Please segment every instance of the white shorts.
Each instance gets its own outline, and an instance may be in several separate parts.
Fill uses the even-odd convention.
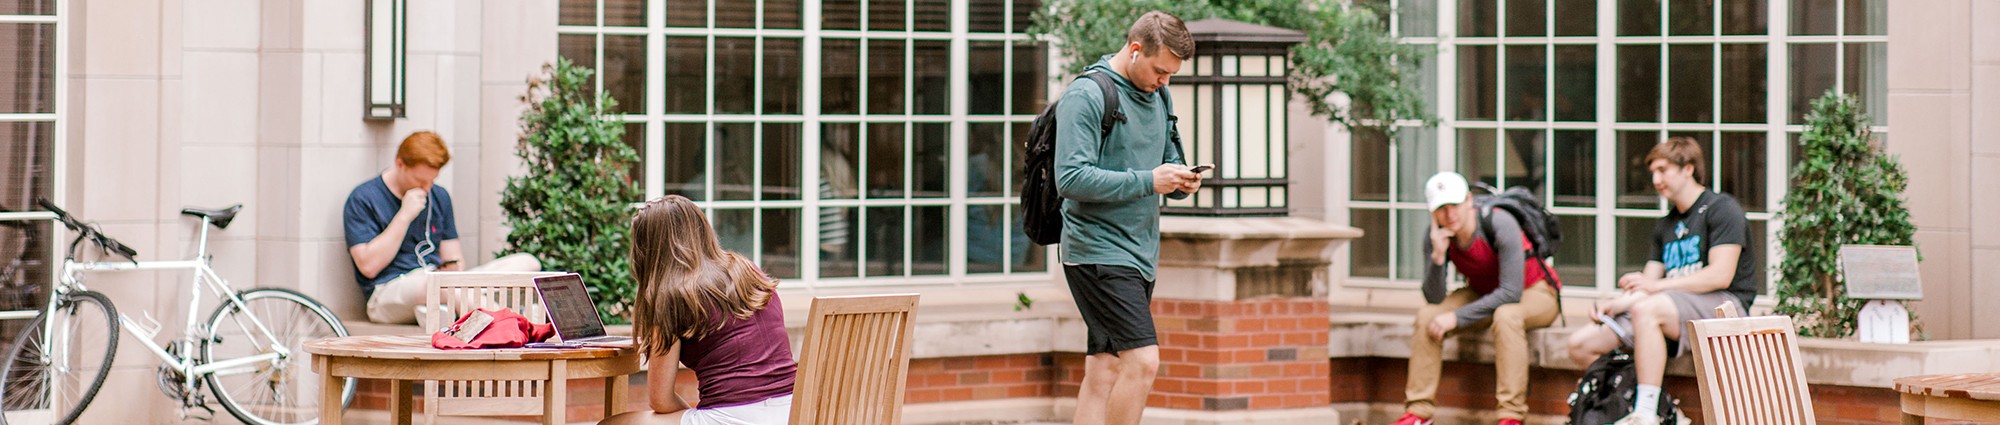
[[[687,411],[679,422],[683,425],[782,425],[788,423],[791,410],[792,396],[788,394],[748,404],[715,408],[698,408]]]

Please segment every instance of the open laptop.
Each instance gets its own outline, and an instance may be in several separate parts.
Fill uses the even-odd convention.
[[[571,273],[534,278],[534,280],[557,336],[565,343],[597,345],[631,345],[633,341],[631,337],[607,335],[601,317],[590,298],[579,274]]]

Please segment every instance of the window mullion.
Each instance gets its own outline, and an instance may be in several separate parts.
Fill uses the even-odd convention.
[[[968,39],[970,7],[969,0],[953,0],[951,8],[951,40],[949,46],[949,88],[952,100],[948,104],[951,120],[949,127],[950,140],[969,140],[967,118],[969,106],[965,99],[969,99],[969,43]],[[947,214],[948,230],[948,274],[958,281],[966,274],[966,240],[968,233],[966,215],[968,149],[965,143],[950,143],[948,162],[957,166],[948,167],[949,181],[948,190],[951,201]]]

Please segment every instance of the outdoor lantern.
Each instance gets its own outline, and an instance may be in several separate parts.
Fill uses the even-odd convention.
[[[1169,84],[1188,165],[1215,164],[1215,169],[1206,173],[1201,191],[1184,200],[1166,200],[1162,211],[1167,214],[1226,216],[1257,215],[1286,215],[1288,203],[1288,48],[1306,40],[1302,32],[1219,19],[1206,19],[1186,23],[1197,45],[1194,59],[1185,62]]]
[[[404,0],[366,0],[366,46],[364,90],[366,94],[366,119],[391,119],[406,117],[406,86],[405,81],[407,65],[407,6]]]

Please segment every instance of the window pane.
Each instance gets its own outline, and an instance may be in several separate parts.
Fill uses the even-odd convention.
[[[1009,172],[1005,185],[1008,196],[1015,196],[1024,183],[1026,153],[1024,143],[1018,142],[1025,138],[1032,125],[1028,122],[1017,122],[1011,124],[1009,136],[1002,142],[1008,147],[1011,155],[1006,162]]]
[[[1758,274],[1758,291],[1760,295],[1765,294],[1770,286],[1768,279],[1770,268],[1766,247],[1768,247],[1768,229],[1771,221],[1765,220],[1751,220],[1748,222],[1751,232],[1749,246],[1744,247],[1746,254],[1755,257],[1754,267]]]
[[[1769,175],[1766,158],[1767,146],[1764,133],[1742,133],[1726,132],[1721,134],[1721,149],[1716,152],[1720,157],[1715,172],[1717,178],[1713,181],[1715,190],[1734,196],[1746,211],[1763,212],[1768,210],[1766,180]]]
[[[55,13],[54,0],[9,0],[4,2],[0,2],[0,14],[15,15],[52,15]]]
[[[719,114],[754,114],[755,88],[757,82],[756,67],[757,52],[755,51],[756,41],[752,38],[718,37],[715,41],[715,54],[714,91],[715,112]]]
[[[597,2],[590,0],[560,0],[559,5],[559,25],[575,25],[588,26],[596,24],[597,8]],[[24,8],[25,4],[10,0],[5,2],[0,2],[0,14],[15,14],[17,8]]]
[[[1837,31],[1836,25],[1839,4],[1837,0],[1791,0],[1790,8],[1791,12],[1790,28],[1793,35],[1834,35]]]
[[[724,249],[746,255],[751,255],[756,252],[754,233],[754,226],[756,219],[755,209],[715,209],[712,214],[711,222],[716,234],[718,242]]]
[[[868,40],[868,101],[867,114],[904,114],[904,78],[908,71],[905,67],[906,45],[903,40]]]
[[[597,60],[596,35],[590,34],[558,34],[558,52],[561,57],[570,60],[573,65],[599,71],[591,75],[585,84],[594,90],[598,89],[598,77],[602,73]],[[12,34],[4,29],[11,24],[0,24],[0,34]],[[8,105],[12,108],[11,103],[0,103],[0,105]]]
[[[1542,36],[1547,35],[1547,21],[1548,13],[1546,0],[1507,0],[1506,35],[1511,36]]]
[[[969,114],[1005,114],[1006,96],[1005,80],[1009,77],[1004,62],[1005,46],[1003,42],[991,41],[974,41],[969,43],[968,76],[968,88],[970,92],[966,99]]]
[[[950,31],[950,15],[952,2],[948,0],[914,0],[914,31]]]
[[[1351,209],[1351,221],[1353,226],[1363,231],[1363,236],[1351,242],[1349,250],[1351,267],[1350,276],[1359,277],[1389,278],[1389,266],[1390,240],[1392,236],[1388,230],[1389,226],[1387,210],[1371,209]]]
[[[1007,253],[1007,238],[1018,232],[1010,232],[1003,220],[1007,210],[1006,205],[994,204],[990,205],[967,205],[966,260],[968,273],[990,273],[999,272],[1005,269]]]
[[[904,206],[891,207],[874,207],[866,208],[866,230],[863,234],[866,240],[867,261],[863,272],[864,276],[904,276]]]
[[[1619,30],[1619,35],[1661,35],[1660,12],[1660,0],[1619,0],[1618,9],[1620,15],[1618,24]]]
[[[665,61],[667,68],[665,78],[665,98],[667,103],[664,107],[666,113],[699,114],[707,112],[705,98],[708,85],[706,78],[707,59],[705,49],[705,39],[698,37],[666,37],[667,57]],[[642,38],[640,50],[643,54],[643,38]],[[639,78],[643,80],[643,73]]]
[[[1043,6],[1041,0],[1013,0],[1013,14],[1011,26],[1011,31],[1015,33],[1025,33],[1032,24],[1032,14]]]
[[[1596,205],[1596,178],[1597,162],[1595,132],[1587,130],[1558,130],[1554,132],[1554,147],[1550,163],[1551,179],[1555,194],[1551,202],[1558,206],[1592,207]]]
[[[1424,264],[1428,259],[1422,254],[1421,245],[1423,238],[1427,238],[1429,231],[1433,226],[1430,222],[1430,214],[1422,209],[1398,209],[1393,211],[1397,220],[1395,224],[1399,244],[1393,254],[1397,257],[1395,279],[1406,280],[1419,280],[1423,278]]]
[[[641,122],[624,123],[621,139],[627,146],[632,148],[638,159],[630,164],[627,174],[628,181],[636,187],[645,188],[645,169],[646,145],[645,124]],[[629,202],[641,202],[645,199],[630,199]],[[8,140],[1,137],[0,140]]]
[[[604,7],[605,26],[612,26],[642,27],[646,25],[647,9],[644,0],[605,0]]]
[[[914,41],[913,68],[913,83],[916,88],[912,101],[915,114],[945,115],[950,113],[950,79],[952,75],[948,41],[925,41]],[[978,90],[976,85],[971,89]]]
[[[1495,187],[1521,186],[1529,188],[1538,198],[1547,199],[1547,192],[1543,183],[1546,170],[1543,160],[1545,155],[1546,132],[1540,130],[1506,130],[1505,155],[1503,159],[1505,181]]]
[[[802,93],[803,63],[801,43],[800,39],[768,38],[764,40],[762,85],[764,93],[763,112],[767,114],[798,114],[802,112]]]
[[[1714,122],[1714,57],[1712,45],[1673,45],[1669,47],[1670,74],[1668,107],[1670,122],[1690,122],[1707,123]]]
[[[860,248],[854,243],[854,229],[860,217],[858,209],[851,207],[821,207],[819,214],[819,233],[820,277],[858,277],[859,265],[855,260]]]
[[[714,159],[716,179],[715,194],[718,200],[752,200],[756,190],[752,165],[757,161],[754,128],[752,123],[721,123],[716,125],[716,155]]]
[[[1596,36],[1597,8],[1597,0],[1555,0],[1555,36]]]
[[[904,158],[906,143],[904,123],[872,123],[867,125],[867,149],[862,160],[866,170],[866,192],[868,198],[902,198],[908,195],[904,181],[905,177]]]
[[[1886,33],[1887,0],[1844,0],[1845,4],[1844,10],[1845,20],[1843,33],[1851,35],[1882,35]]]
[[[801,124],[791,123],[765,123],[760,153],[762,157],[759,163],[763,169],[760,190],[765,200],[795,200],[802,199],[802,165]]]
[[[1018,205],[1008,205],[1011,220],[1006,226],[1007,230],[1011,235],[1008,241],[1013,265],[1011,271],[1015,273],[1042,273],[1047,271],[1046,247],[1032,243],[1025,234],[1020,223],[1024,222],[1023,209]]]
[[[0,122],[0,211],[13,211],[33,209],[33,199],[53,197],[54,167],[54,122]],[[0,226],[0,241],[9,241],[0,245],[0,253],[13,253],[17,259],[26,247],[20,243],[43,240],[48,233],[30,233],[29,228]],[[20,222],[4,222],[11,224]]]
[[[799,209],[764,209],[762,227],[762,266],[767,274],[780,279],[796,279],[800,277],[799,239],[800,239]]]
[[[1628,122],[1659,122],[1659,112],[1660,88],[1659,45],[1622,45],[1618,47],[1619,56],[1618,95],[1619,121]]]
[[[1006,0],[970,0],[969,5],[969,31],[974,32],[998,33],[1004,31],[1008,16],[1005,12]]]
[[[1397,179],[1396,200],[1402,202],[1423,202],[1422,186],[1427,179],[1438,172],[1438,154],[1437,129],[1429,127],[1406,127],[1398,131],[1394,148],[1396,152]]]
[[[1389,142],[1385,134],[1378,130],[1362,127],[1353,128],[1350,140],[1351,156],[1348,162],[1350,166],[1350,198],[1355,201],[1389,201],[1390,171],[1389,166],[1391,159]],[[1415,129],[1404,129],[1405,133]]]
[[[1768,31],[1768,6],[1765,0],[1726,0],[1721,3],[1722,35],[1765,35]]]
[[[1458,6],[1459,16],[1459,35],[1463,37],[1491,37],[1497,35],[1496,26],[1497,5],[1494,0],[1459,0]]]
[[[822,44],[822,114],[860,114],[859,96],[860,91],[859,76],[859,44],[858,40],[836,39],[823,39]]]
[[[1864,112],[1868,113],[1872,125],[1885,126],[1887,113],[1886,104],[1886,43],[1851,43],[1845,45],[1843,84],[1843,92],[1854,96],[1860,101]]]
[[[1798,124],[1804,123],[1804,117],[1811,108],[1811,101],[1824,95],[1828,91],[1834,89],[1836,65],[1836,46],[1832,44],[1792,44],[1790,48],[1790,67],[1791,123]]]
[[[822,7],[822,28],[830,30],[860,30],[860,0],[823,0]]]
[[[1437,34],[1437,1],[1404,1],[1397,4],[1398,31],[1401,36],[1410,37],[1431,37]]]
[[[1458,136],[1457,171],[1474,184],[1483,183],[1490,185],[1499,185],[1499,176],[1497,150],[1496,131],[1487,129],[1461,129]]]
[[[1596,80],[1596,46],[1585,45],[1581,46],[1555,46],[1554,93],[1552,105],[1554,119],[1558,121],[1595,121],[1597,112]]]
[[[801,13],[801,0],[764,0],[763,24],[766,28],[777,29],[795,29],[802,28]]]
[[[893,30],[898,31],[906,29],[905,0],[868,0],[868,21],[867,30],[876,31],[882,31]]]
[[[970,197],[1005,197],[1008,182],[1002,173],[1008,169],[1007,144],[1004,137],[1005,123],[972,123],[968,125],[967,163],[967,192]],[[925,161],[940,168],[934,171],[920,173],[919,180],[946,180],[948,174],[942,167],[947,165],[949,141],[944,137],[933,140],[926,140],[919,143],[920,149],[934,144],[944,148],[935,154],[928,152],[917,157],[938,156]],[[925,128],[949,129],[942,125],[919,124]],[[930,131],[920,129],[919,134],[928,139]],[[926,191],[930,190],[928,182],[921,182]]]
[[[1495,120],[1497,81],[1496,63],[1497,55],[1495,46],[1460,46],[1458,60],[1459,68],[1459,118],[1465,120]]]
[[[1644,159],[1653,147],[1660,142],[1659,133],[1648,131],[1622,131],[1617,133],[1617,145],[1619,149],[1613,163],[1618,169],[1612,171],[1619,179],[1615,193],[1618,197],[1617,208],[1628,208],[1649,209],[1658,208],[1660,204],[1658,193],[1652,187],[1651,176]]]
[[[1547,46],[1508,46],[1506,51],[1507,55],[1507,121],[1548,121],[1545,98],[1546,94],[1548,66],[1547,55]]]
[[[703,0],[666,0],[667,25],[677,27],[707,27],[707,2]]]
[[[910,268],[911,275],[941,275],[949,273],[949,262],[953,255],[949,246],[949,208],[944,206],[911,206],[910,246],[913,263]]]
[[[1732,123],[1766,123],[1768,90],[1767,68],[1768,60],[1765,44],[1726,44],[1721,46],[1722,60],[1722,75],[1727,77],[1721,79],[1721,92],[1725,94],[1721,99],[1722,121]]]
[[[911,158],[912,167],[910,179],[915,186],[914,197],[944,198],[950,196],[950,154],[952,142],[949,136],[950,125],[945,123],[916,123],[912,147]],[[997,126],[992,129],[994,135],[999,135]]]
[[[597,70],[603,77],[604,90],[618,101],[618,106],[614,111],[621,113],[644,113],[646,102],[645,80],[647,75],[645,38],[641,36],[628,36],[604,35],[604,64]]]
[[[821,166],[820,199],[853,199],[859,196],[858,164],[859,152],[857,143],[859,135],[859,124],[849,123],[824,123],[822,129]]]
[[[1666,21],[1670,23],[1670,35],[1714,35],[1714,1],[1668,1],[1670,9]]]
[[[663,164],[663,180],[666,194],[678,194],[696,201],[706,200],[705,190],[708,186],[706,175],[705,123],[666,123],[660,125],[663,129],[664,148],[661,156]]]
[[[1591,216],[1573,216],[1557,215],[1563,237],[1561,246],[1554,260],[1560,282],[1566,290],[1596,287],[1595,264],[1596,255],[1595,242],[1596,231],[1595,218]]]
[[[1659,222],[1659,218],[1639,217],[1619,217],[1617,221],[1617,240],[1615,269],[1612,274],[1614,279],[1626,273],[1643,272],[1657,243],[1653,235]]]
[[[1048,72],[1047,67],[1047,46],[1041,42],[1040,43],[1016,44],[1013,48],[1012,58],[1013,84],[1012,89],[1008,94],[1011,99],[1014,114],[1030,115],[1039,113],[1047,106],[1048,90],[1046,82]]]
[[[754,28],[756,24],[756,2],[733,0],[715,0],[714,5],[716,26],[722,28]]]

